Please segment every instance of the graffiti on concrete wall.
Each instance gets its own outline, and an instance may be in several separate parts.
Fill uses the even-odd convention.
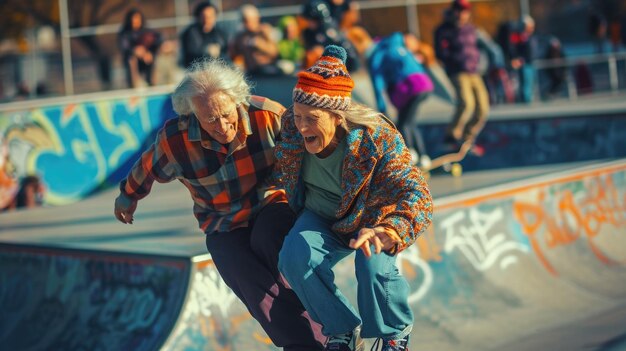
[[[570,183],[556,184],[549,187],[534,189],[523,196],[515,199],[513,206],[513,213],[523,232],[529,238],[533,251],[544,267],[553,275],[558,275],[558,271],[550,261],[546,252],[556,248],[573,244],[581,240],[586,242],[590,251],[601,262],[608,265],[618,262],[603,252],[602,248],[595,243],[595,239],[600,235],[616,235],[626,224],[626,181],[625,172],[608,175],[602,175]]]
[[[13,183],[27,175],[38,175],[46,186],[45,202],[52,204],[61,204],[76,201],[96,190],[118,182],[128,171],[141,150],[148,144],[154,132],[165,120],[174,116],[167,95],[139,97],[51,106],[24,111],[4,112],[0,116],[0,156],[5,153],[0,171],[0,179],[14,179]],[[11,189],[3,188],[0,193],[8,193]]]
[[[408,279],[412,289],[409,301],[418,302],[438,289],[437,284],[451,280],[440,275],[448,275],[453,271],[448,269],[453,261],[457,274],[460,266],[467,271],[469,266],[478,273],[495,269],[505,271],[522,260],[535,259],[552,275],[558,276],[558,272],[550,261],[548,252],[561,246],[581,244],[600,262],[606,265],[621,264],[626,261],[624,257],[612,257],[608,254],[606,242],[615,238],[626,223],[626,170],[622,169],[615,172],[597,173],[513,190],[505,195],[487,197],[463,206],[453,206],[435,212],[433,224],[417,241],[415,246],[410,247],[399,255],[398,264],[400,270]],[[605,243],[602,247],[594,242],[602,235]]]
[[[161,344],[172,326],[183,300],[187,282],[188,266],[183,262],[126,258],[102,255],[62,255],[57,252],[49,252],[38,250],[17,250],[0,246],[0,309],[4,312],[0,322],[0,343],[8,350],[154,350]]]
[[[225,284],[211,260],[197,263],[191,283],[187,302],[181,314],[178,322],[163,349],[180,350],[195,350],[204,349],[224,351],[229,350],[276,350],[271,341],[254,320],[243,305],[229,287]]]
[[[504,231],[496,229],[496,225],[503,222],[505,218],[503,209],[498,207],[488,211],[482,211],[476,208],[472,208],[466,211],[458,211],[443,220],[439,224],[441,232],[445,233],[445,252],[450,254],[457,250],[468,260],[475,269],[482,271],[487,270],[498,264],[501,270],[518,261],[516,254],[528,252],[528,247],[508,236]]]

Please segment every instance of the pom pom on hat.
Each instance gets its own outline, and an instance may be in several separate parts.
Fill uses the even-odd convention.
[[[306,70],[298,73],[298,81],[293,92],[293,101],[316,107],[338,110],[346,110],[350,107],[351,101],[351,94],[354,84],[345,65],[347,54],[344,48],[334,45],[329,45],[325,49],[321,57],[315,62],[315,64]]]
[[[341,60],[343,64],[345,64],[347,59],[347,54],[346,50],[342,47],[334,45],[327,45],[322,55],[323,56],[335,57]]]

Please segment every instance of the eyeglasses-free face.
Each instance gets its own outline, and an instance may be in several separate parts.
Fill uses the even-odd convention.
[[[200,124],[201,128],[207,132],[212,138],[222,144],[227,144],[233,141],[237,133],[239,118],[237,106],[229,96],[221,92],[209,95],[200,95],[192,98],[192,109]]]
[[[305,104],[298,103],[294,103],[294,122],[299,132],[304,138],[304,144],[307,151],[312,154],[316,154],[320,157],[326,157],[332,153],[340,140],[337,131],[338,127],[341,123],[341,119],[334,114],[325,110],[309,106]]]

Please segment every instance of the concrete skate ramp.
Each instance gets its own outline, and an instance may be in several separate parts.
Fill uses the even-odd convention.
[[[422,350],[621,350],[626,328],[626,160],[599,163],[553,166],[504,172],[476,172],[459,178],[441,177],[430,179],[435,199],[434,223],[414,246],[402,253],[397,264],[411,285],[410,299],[416,320],[410,348]],[[191,199],[180,184],[158,184],[149,198],[141,201],[133,226],[116,223],[111,213],[116,191],[106,191],[71,205],[0,214],[0,345],[6,350],[276,350],[239,301],[223,283],[205,250],[204,243],[191,212]],[[355,283],[352,263],[347,260],[335,268],[338,285],[351,300],[355,301]]]

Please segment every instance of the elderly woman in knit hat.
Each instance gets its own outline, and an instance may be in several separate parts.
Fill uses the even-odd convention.
[[[413,316],[407,300],[409,286],[395,266],[397,254],[412,244],[431,222],[432,199],[424,179],[419,170],[411,165],[411,157],[401,135],[387,118],[371,109],[350,101],[354,84],[344,64],[346,55],[342,47],[327,46],[323,55],[312,67],[298,74],[298,81],[293,93],[294,105],[282,115],[282,141],[277,145],[276,154],[289,204],[300,215],[285,240],[279,256],[279,268],[314,320],[323,325],[322,333],[329,337],[325,350],[363,350],[362,338],[378,338],[385,351],[406,350],[413,322]],[[355,251],[355,261],[359,314],[335,285],[332,267]]]

